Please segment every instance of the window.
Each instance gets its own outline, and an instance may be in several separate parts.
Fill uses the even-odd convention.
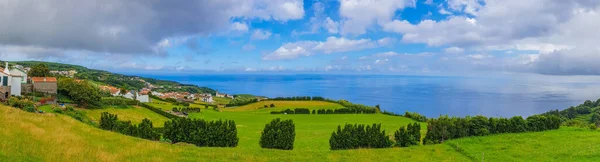
[[[2,79],[2,85],[4,86],[8,86],[8,76],[3,76]]]

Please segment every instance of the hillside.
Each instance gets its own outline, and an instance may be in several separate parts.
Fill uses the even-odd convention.
[[[61,71],[76,70],[78,74],[74,74],[77,79],[82,79],[115,86],[120,87],[118,88],[124,87],[127,89],[141,89],[147,87],[146,83],[149,83],[158,88],[153,88],[154,91],[163,92],[172,92],[170,91],[179,92],[202,93],[209,93],[214,94],[216,90],[206,87],[201,87],[194,85],[182,84],[174,81],[162,80],[150,78],[136,76],[132,76],[114,73],[102,70],[90,69],[82,66],[50,62],[32,61],[18,61],[16,62],[11,62],[11,65],[16,64],[21,65],[25,67],[30,67],[41,63],[46,64],[51,71]]]
[[[313,133],[305,132],[298,138],[309,138],[302,142],[298,143],[299,148],[291,151],[272,150],[259,148],[257,142],[250,139],[258,137],[257,130],[243,129],[255,126],[239,123],[241,143],[237,148],[203,148],[190,145],[171,144],[145,140],[99,129],[85,124],[63,115],[55,114],[34,114],[4,106],[0,106],[0,125],[4,126],[0,132],[0,158],[9,161],[213,161],[217,159],[221,161],[480,161],[483,153],[484,161],[600,161],[600,145],[598,145],[600,132],[577,128],[563,128],[556,130],[543,132],[512,134],[504,134],[481,137],[474,137],[448,141],[447,143],[435,145],[417,146],[407,148],[367,149],[334,151],[321,147],[313,147],[313,145],[323,145],[321,139],[314,143],[309,142]],[[351,115],[341,118],[335,124],[355,120]],[[323,122],[307,118],[298,123],[314,124]],[[218,112],[206,114],[205,118],[215,118]],[[390,117],[390,119],[397,118],[402,121],[402,117]],[[303,117],[295,116],[295,120]],[[328,122],[337,120],[330,118]],[[376,119],[384,116],[375,116]],[[396,123],[391,120],[387,123]],[[328,127],[325,132],[330,132]],[[241,122],[241,118],[236,119]]]

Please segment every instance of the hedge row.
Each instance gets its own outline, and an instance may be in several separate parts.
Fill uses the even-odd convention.
[[[261,136],[259,143],[262,148],[267,148],[287,150],[292,150],[294,145],[295,135],[295,125],[292,120],[283,120],[283,121],[279,118],[273,120],[268,124],[266,124]]]
[[[139,103],[139,101],[125,98],[123,97],[102,97],[101,100],[101,104],[105,106],[125,106],[138,105]]]
[[[163,111],[162,110],[149,105],[144,103],[141,103],[140,106],[148,109],[154,112],[166,117],[170,119],[175,119],[180,118],[180,117],[167,112]]]
[[[337,131],[333,132],[329,141],[331,150],[351,149],[364,148],[384,148],[391,147],[393,143],[389,138],[385,132],[385,130],[381,131],[381,124],[374,124],[371,126],[360,124],[350,125],[352,124],[346,124],[344,127],[338,126]]]
[[[172,110],[172,111],[177,112],[187,112],[185,113],[190,112],[199,112],[202,110],[199,108],[178,108],[174,107]]]
[[[420,144],[421,136],[420,130],[421,128],[420,124],[416,123],[412,123],[414,124],[409,124],[406,128],[403,126],[398,130],[394,133],[394,138],[396,142],[396,146],[405,147],[407,147],[413,145],[418,145]]]
[[[405,112],[405,114],[403,115],[394,113],[394,112],[383,111],[382,114],[394,116],[401,116],[413,119],[413,120],[421,122],[425,122],[427,121],[427,117],[420,114],[416,112]]]
[[[180,118],[165,122],[164,131],[163,137],[169,139],[174,143],[182,142],[189,143],[202,147],[202,146],[213,147],[237,147],[239,139],[237,136],[237,130],[235,122],[231,120],[227,120],[223,121],[221,120],[208,122],[204,120],[200,119],[195,119]]]
[[[293,110],[289,109],[288,109],[281,111],[272,111],[271,114],[375,114],[377,110],[373,109],[371,110],[355,109],[346,108],[334,109],[324,109],[314,110],[310,111],[309,109],[305,108],[297,108]]]
[[[103,129],[118,132],[127,135],[153,140],[160,140],[160,134],[154,129],[151,121],[145,118],[141,123],[137,125],[133,125],[130,121],[118,121],[118,118],[116,114],[111,114],[107,112],[103,112],[101,115],[100,124],[100,128]]]
[[[309,96],[296,96],[294,97],[278,97],[270,99],[268,100],[281,101],[325,101],[326,99],[324,97],[314,96],[313,97]]]
[[[341,108],[339,109],[325,109],[313,110],[313,114],[375,114],[377,110],[373,109],[359,109],[345,108]]]
[[[423,142],[426,144],[433,144],[442,143],[447,140],[471,136],[483,136],[491,134],[506,133],[514,133],[530,131],[541,131],[553,129],[558,129],[561,123],[561,119],[554,115],[550,116],[535,115],[528,117],[525,121],[521,116],[516,116],[509,119],[507,118],[488,118],[483,116],[479,116],[462,118],[442,116],[440,118],[427,120],[427,132]]]
[[[306,108],[295,108],[294,110],[288,109],[281,111],[272,111],[271,114],[311,114],[310,110]]]

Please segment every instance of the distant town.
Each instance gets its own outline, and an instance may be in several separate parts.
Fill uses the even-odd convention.
[[[75,77],[78,72],[77,70],[65,70],[61,71],[55,70],[50,70],[49,73],[53,76],[39,77],[29,77],[28,74],[33,68],[15,64],[9,67],[9,62],[5,62],[5,68],[0,68],[0,86],[0,99],[5,100],[12,96],[21,96],[33,93],[40,93],[45,95],[56,96],[58,93],[58,79],[56,78],[63,77],[74,78],[77,82],[85,81]],[[117,85],[98,85],[99,89],[115,97],[121,97],[136,100],[142,103],[146,103],[151,102],[151,96],[162,99],[173,99],[179,102],[187,102],[192,103],[197,101],[212,104],[216,104],[214,98],[215,97],[234,99],[235,97],[229,94],[221,93],[217,91],[214,95],[210,93],[201,93],[179,92],[171,91],[163,92],[153,91],[153,89],[164,89],[164,86],[156,86],[139,77],[125,78],[131,80],[136,80],[145,84],[145,87],[140,89],[135,90],[117,87]],[[181,86],[171,87],[177,89],[182,88]],[[53,97],[54,101],[52,102],[57,102],[56,97]]]

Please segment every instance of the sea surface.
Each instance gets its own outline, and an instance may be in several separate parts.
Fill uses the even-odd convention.
[[[345,99],[355,103],[370,105],[379,104],[382,109],[399,113],[404,113],[405,111],[418,112],[429,117],[436,117],[440,115],[460,116],[479,115],[508,117],[513,116],[527,116],[544,112],[555,109],[563,109],[582,103],[585,99],[594,101],[600,97],[600,77],[574,76],[511,75],[480,77],[416,76],[382,75],[279,75],[270,74],[258,75],[239,74],[220,75],[188,75],[166,76],[146,76],[156,78],[177,81],[183,83],[209,87],[228,94],[251,94],[269,97],[294,96],[321,96],[333,99]]]

